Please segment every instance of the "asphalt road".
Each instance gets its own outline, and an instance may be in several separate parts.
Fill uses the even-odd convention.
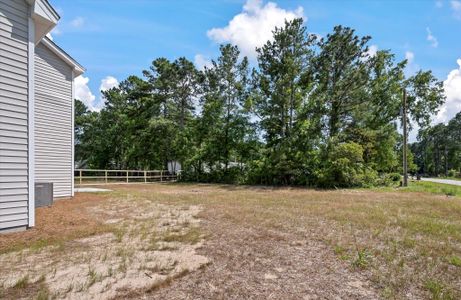
[[[422,181],[428,181],[438,183],[448,184],[453,185],[461,186],[461,181],[459,180],[442,179],[434,178],[421,178]]]

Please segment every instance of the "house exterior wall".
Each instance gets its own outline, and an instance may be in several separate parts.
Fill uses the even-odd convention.
[[[73,69],[44,45],[41,43],[35,47],[35,182],[52,182],[54,185],[54,197],[68,197],[72,196],[73,178],[72,170],[73,162],[72,152],[73,146],[73,141],[72,137],[73,131],[72,114],[73,102],[72,93]]]
[[[0,0],[0,229],[28,226],[29,164],[28,156],[29,148],[28,115],[29,111],[28,102],[28,82],[29,8],[25,1]]]

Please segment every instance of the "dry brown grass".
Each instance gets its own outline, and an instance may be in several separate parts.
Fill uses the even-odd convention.
[[[47,286],[45,282],[45,278],[43,277],[39,279],[35,282],[30,282],[27,276],[22,278],[12,287],[5,289],[0,289],[0,299],[26,299],[49,300],[49,291]]]
[[[461,198],[417,192],[354,190],[321,191],[293,188],[271,188],[179,184],[147,187],[122,187],[119,191],[165,203],[173,203],[177,205],[194,204],[206,207],[201,217],[207,220],[209,234],[217,240],[215,247],[222,247],[229,243],[229,247],[244,248],[244,243],[250,243],[245,236],[229,238],[231,230],[238,232],[240,228],[253,229],[260,234],[252,239],[281,244],[298,240],[305,241],[318,241],[326,245],[334,256],[328,258],[356,273],[365,275],[383,298],[413,298],[456,299],[461,297],[461,269],[458,263],[461,257]],[[259,251],[256,244],[252,244],[253,251]],[[228,274],[220,274],[224,276],[235,276]],[[207,247],[209,253],[214,250]],[[242,231],[241,235],[250,234]],[[203,255],[210,255],[205,250]],[[238,259],[246,260],[244,256]]]
[[[36,226],[28,230],[20,232],[0,235],[0,254],[26,248],[39,249],[51,245],[60,244],[70,240],[103,233],[111,230],[110,226],[105,226],[101,221],[88,214],[87,209],[93,206],[99,205],[107,199],[108,195],[100,194],[78,194],[73,198],[57,200],[51,207],[43,207],[36,209]]]
[[[3,248],[0,254],[0,299],[36,298],[109,299],[124,291],[142,290],[155,285],[162,286],[187,270],[193,271],[208,262],[207,258],[196,254],[196,248],[200,247],[203,237],[200,232],[198,220],[193,217],[200,211],[201,207],[166,205],[115,191],[103,194],[78,194],[75,198],[58,201],[51,207],[37,209],[37,228],[23,232],[7,234],[0,236]],[[153,239],[163,249],[153,249],[150,244]],[[36,283],[40,280],[40,290]]]
[[[194,245],[206,235],[206,242],[198,252],[211,260],[211,264],[187,275],[181,270],[171,273],[149,266],[139,269],[159,274],[163,280],[155,280],[150,287],[118,290],[118,297],[145,297],[161,299],[208,298],[298,299],[303,297],[320,298],[365,299],[376,298],[399,299],[461,299],[461,198],[420,192],[401,192],[390,190],[346,190],[322,191],[294,188],[251,187],[222,185],[171,184],[113,186],[114,192],[107,194],[81,194],[71,201],[59,201],[51,208],[39,209],[37,213],[37,227],[31,231],[0,236],[0,253],[25,248],[40,248],[42,244],[58,244],[109,230],[113,235],[119,259],[131,264],[129,251],[123,247],[127,240],[135,239],[146,244],[142,253],[175,251],[178,243]],[[200,228],[190,226],[191,219],[181,220],[180,211],[199,206],[203,211],[197,216],[202,222]],[[162,204],[165,220],[159,223],[153,213],[157,206]],[[117,226],[100,223],[119,219]],[[110,215],[105,215],[107,208],[117,205]],[[94,219],[95,211],[100,218]]]

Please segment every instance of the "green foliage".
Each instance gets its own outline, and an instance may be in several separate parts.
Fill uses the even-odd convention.
[[[461,113],[458,113],[447,125],[443,124],[439,124],[429,127],[420,130],[418,136],[418,142],[411,145],[412,150],[415,154],[415,159],[419,167],[419,171],[428,175],[437,176],[441,175],[449,177],[455,177],[461,175]]]
[[[182,166],[182,180],[189,181],[333,187],[361,187],[379,184],[394,185],[398,176],[394,173],[401,171],[402,139],[396,124],[401,120],[402,92],[404,87],[408,92],[408,110],[410,127],[418,124],[422,129],[422,144],[413,145],[408,152],[409,168],[412,173],[418,171],[416,163],[425,170],[432,170],[436,173],[441,171],[441,145],[450,145],[445,155],[449,168],[457,170],[461,167],[459,148],[461,115],[445,128],[428,129],[429,120],[444,100],[442,85],[430,72],[421,71],[410,77],[405,76],[406,61],[398,62],[390,51],[379,51],[373,56],[369,55],[368,44],[371,38],[358,36],[353,28],[337,26],[323,39],[309,33],[302,19],[295,19],[274,30],[272,39],[258,49],[257,67],[250,71],[248,59],[241,56],[238,46],[221,45],[219,57],[203,70],[197,70],[192,62],[183,57],[171,61],[165,58],[157,58],[143,74],[144,78],[130,76],[117,87],[104,92],[105,106],[100,112],[91,112],[76,99],[75,134],[77,164],[91,168],[144,169],[164,169],[169,161],[179,161]]]
[[[431,299],[436,300],[448,300],[455,299],[453,295],[451,290],[444,284],[436,280],[427,280],[424,286],[430,293],[431,295]]]
[[[448,170],[447,175],[449,177],[456,177],[458,175],[456,170],[452,169],[450,170]]]
[[[328,159],[325,166],[318,174],[318,185],[325,187],[351,187],[370,186],[374,185],[377,179],[377,172],[366,166],[363,159],[363,147],[357,143],[351,142],[349,143],[342,143],[330,146],[331,150],[328,155]]]
[[[457,267],[461,267],[461,258],[455,255],[454,254],[451,258],[450,256],[449,263],[452,265]]]
[[[357,268],[363,269],[367,268],[369,264],[371,259],[371,255],[369,253],[366,249],[357,250],[357,251],[355,259],[352,261],[352,265]]]

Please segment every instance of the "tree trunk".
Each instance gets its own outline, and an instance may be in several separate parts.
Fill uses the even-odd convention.
[[[329,125],[330,137],[333,137],[337,135],[339,128],[339,114],[340,106],[339,102],[334,100],[332,103],[331,111],[330,116]]]

